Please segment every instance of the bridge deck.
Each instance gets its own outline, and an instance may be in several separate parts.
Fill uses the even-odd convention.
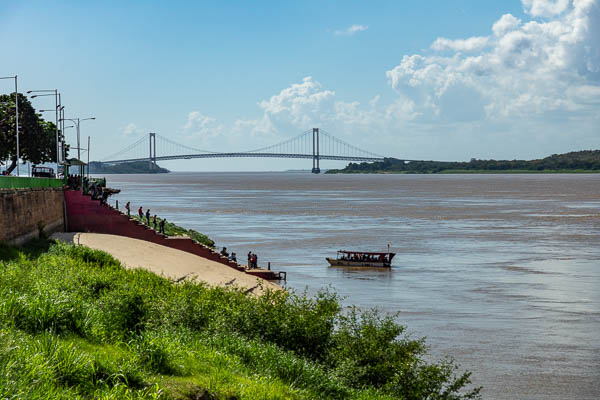
[[[313,155],[311,154],[268,153],[257,153],[239,152],[237,153],[213,153],[191,154],[164,156],[156,156],[153,161],[206,158],[229,158],[236,157],[241,158],[245,157],[256,158],[279,158],[302,159],[313,159]],[[384,157],[369,157],[347,156],[325,155],[320,155],[317,157],[321,160],[353,161],[366,162],[384,161]],[[102,161],[103,163],[114,164],[143,161],[149,161],[148,157],[144,158],[115,160]]]

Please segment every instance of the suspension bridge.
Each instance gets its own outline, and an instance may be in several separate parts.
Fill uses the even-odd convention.
[[[155,133],[149,133],[125,148],[105,158],[97,163],[116,164],[144,161],[148,161],[150,168],[154,167],[158,161],[186,159],[243,157],[271,158],[312,159],[312,173],[320,173],[320,160],[333,160],[367,162],[383,161],[384,157],[380,155],[366,151],[343,141],[323,130],[318,128],[313,128],[294,137],[273,145],[249,151],[239,152],[219,152],[202,150],[180,144]]]

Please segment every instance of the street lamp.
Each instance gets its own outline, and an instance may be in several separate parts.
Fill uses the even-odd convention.
[[[38,97],[54,95],[55,99],[55,106],[56,124],[55,129],[56,127],[56,173],[58,177],[59,161],[59,133],[58,123],[59,117],[58,117],[60,101],[60,95],[57,89],[51,90],[33,90],[27,91],[28,94],[33,93],[45,93],[43,94],[38,94],[31,96],[32,99]]]
[[[74,123],[76,127],[77,135],[77,140],[78,160],[80,160],[80,149],[81,151],[80,142],[80,122],[88,120],[94,120],[97,118],[93,117],[88,117],[90,118],[82,118],[84,119],[76,118],[72,118],[74,119],[68,118],[63,118],[64,120],[68,120]]]
[[[15,123],[16,127],[16,158],[17,162],[16,164],[17,172],[17,176],[20,176],[19,163],[20,156],[19,133],[18,107],[18,93],[17,74],[13,77],[0,77],[0,79],[14,79],[15,83],[15,107],[16,119]]]

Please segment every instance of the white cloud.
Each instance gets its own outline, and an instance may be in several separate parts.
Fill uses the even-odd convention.
[[[131,122],[121,129],[122,133],[127,136],[136,136],[140,135],[145,132],[145,130],[137,126],[135,123]]]
[[[369,27],[365,25],[360,25],[354,24],[352,25],[346,29],[342,30],[336,30],[334,31],[334,35],[339,36],[351,36],[357,33],[362,31],[366,31]]]
[[[600,54],[599,37],[600,11],[595,0],[575,0],[570,6],[568,1],[550,1],[522,0],[531,15],[555,16],[547,21],[529,21],[523,24],[520,20],[509,14],[504,15],[492,26],[493,36],[460,40],[436,39],[431,48],[436,51],[451,50],[456,53],[449,55],[434,54],[404,56],[400,64],[386,73],[392,87],[399,93],[414,101],[418,112],[433,119],[452,121],[479,120],[497,120],[517,117],[542,118],[550,113],[566,113],[589,110],[589,99],[583,102],[576,93],[598,94],[595,90],[600,84]],[[472,53],[467,55],[460,54],[468,50]],[[580,86],[588,89],[576,90]]]
[[[467,39],[463,39],[453,40],[441,37],[436,39],[436,40],[431,46],[432,50],[442,51],[446,50],[459,51],[463,51],[468,52],[480,50],[487,46],[488,42],[488,37],[471,37]]]
[[[188,118],[186,123],[183,128],[187,134],[197,135],[208,134],[212,134],[219,129],[214,118],[206,116],[197,111],[192,112],[188,113]]]
[[[537,16],[550,17],[560,14],[567,10],[569,6],[570,0],[522,0],[523,6],[525,7],[525,11],[533,16]]]
[[[521,20],[515,17],[511,14],[504,14],[497,22],[493,24],[492,30],[493,30],[495,36],[501,36],[515,29],[521,24]]]

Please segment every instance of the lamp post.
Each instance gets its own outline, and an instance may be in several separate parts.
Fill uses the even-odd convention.
[[[77,137],[77,141],[78,159],[79,161],[81,156],[80,153],[81,148],[80,145],[80,122],[88,120],[94,120],[97,118],[93,117],[88,117],[90,118],[82,118],[84,119],[76,118],[72,118],[74,119],[68,118],[64,118],[64,120],[66,120],[70,121],[74,123],[76,127]]]
[[[59,161],[59,129],[58,127],[59,119],[58,115],[60,102],[59,98],[60,94],[59,95],[57,88],[52,90],[31,90],[27,92],[28,94],[33,93],[46,93],[44,94],[38,94],[31,96],[32,99],[38,97],[54,95],[55,99],[55,106],[56,124],[55,129],[56,127],[56,173],[58,177]]]
[[[17,176],[20,176],[19,164],[20,154],[19,135],[18,102],[18,93],[17,74],[13,77],[0,77],[0,79],[14,79],[15,83],[15,114],[16,118],[15,122],[16,128],[16,160]]]

